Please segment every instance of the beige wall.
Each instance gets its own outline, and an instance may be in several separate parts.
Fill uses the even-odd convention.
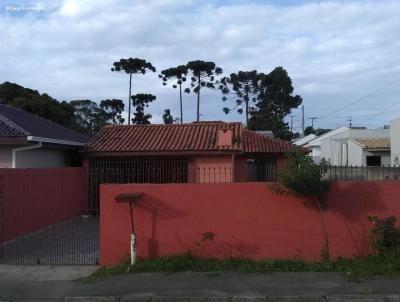
[[[16,153],[15,164],[15,168],[40,168],[57,167],[61,167],[70,166],[70,156],[68,152],[62,149],[50,148],[42,148],[30,150],[18,151]],[[0,168],[12,168],[12,150],[22,146],[12,145],[14,146],[7,145],[9,146],[0,146]]]
[[[12,147],[10,146],[0,146],[0,168],[11,168],[12,166]]]
[[[62,167],[69,166],[70,162],[68,152],[60,149],[41,148],[37,149],[16,152],[16,168],[41,168],[58,167]]]
[[[353,141],[353,140],[349,139],[348,141],[347,139],[347,145],[348,146],[344,145],[343,160],[339,165],[344,166],[348,165],[351,166],[359,166],[366,165],[366,162],[363,147],[358,144]],[[346,160],[346,156],[348,156],[348,161]],[[348,148],[348,150],[345,149]]]

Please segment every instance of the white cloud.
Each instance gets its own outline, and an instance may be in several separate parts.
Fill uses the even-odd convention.
[[[400,17],[400,1],[322,1],[286,6],[270,2],[250,1],[231,2],[205,1],[183,0],[137,0],[133,1],[123,0],[62,0],[41,2],[47,13],[36,17],[34,13],[24,15],[0,14],[0,27],[2,31],[0,38],[0,82],[7,81],[15,82],[65,100],[90,98],[97,101],[107,98],[127,99],[128,77],[124,74],[111,73],[110,68],[113,62],[123,57],[140,57],[151,61],[159,70],[195,59],[213,60],[228,73],[240,70],[256,69],[266,73],[276,66],[282,66],[287,69],[293,81],[296,93],[303,97],[307,116],[324,116],[332,109],[341,107],[400,76]],[[316,125],[332,127],[346,122],[346,117],[353,114],[355,122],[366,119],[373,112],[360,110],[390,106],[400,94],[398,82],[363,102],[329,117],[316,121]],[[164,108],[171,108],[173,115],[178,116],[177,91],[171,88],[163,87],[155,74],[134,77],[133,92],[149,92],[158,96],[157,100],[150,108],[155,120],[160,121]],[[242,116],[235,114],[226,116],[222,112],[223,106],[219,92],[204,92],[201,107],[204,119],[244,120]],[[195,119],[195,95],[183,95],[186,121]],[[378,116],[368,123],[372,126],[381,124],[400,114],[394,109]],[[301,114],[295,110],[296,121]]]

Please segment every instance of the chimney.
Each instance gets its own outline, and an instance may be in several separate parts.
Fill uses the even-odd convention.
[[[233,131],[229,129],[220,129],[219,131],[218,129],[217,145],[218,147],[231,146],[232,146]]]

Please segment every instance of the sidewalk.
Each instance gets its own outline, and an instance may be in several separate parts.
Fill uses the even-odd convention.
[[[207,301],[203,298],[208,296],[208,301],[266,301],[266,296],[268,301],[326,301],[326,296],[336,296],[334,300],[332,297],[329,301],[358,301],[348,295],[360,295],[364,298],[373,298],[367,301],[386,301],[382,295],[392,294],[390,301],[400,301],[400,278],[378,279],[359,282],[351,282],[340,274],[324,273],[286,273],[264,274],[254,273],[250,274],[232,273],[191,273],[155,274],[145,273],[147,274],[131,274],[109,278],[91,283],[78,285],[68,295],[73,296],[106,296],[119,297],[126,301],[150,301],[150,297],[154,297],[152,301],[191,301],[189,298],[197,298],[192,301]],[[298,296],[284,298],[281,296]],[[345,297],[339,297],[339,295],[346,295]]]
[[[112,277],[87,283],[71,280],[75,278],[90,274],[95,268],[87,268],[78,273],[80,267],[75,265],[74,270],[64,266],[64,271],[70,271],[69,275],[64,273],[62,278],[53,272],[48,279],[43,278],[44,271],[42,266],[31,266],[30,273],[19,276],[15,273],[10,275],[4,272],[0,265],[0,301],[21,300],[54,301],[121,301],[283,301],[400,301],[400,278],[382,278],[355,282],[347,280],[344,276],[334,273],[277,273],[273,274],[207,273],[157,273],[129,274]],[[34,268],[42,273],[35,275]],[[60,267],[56,268],[61,271]]]

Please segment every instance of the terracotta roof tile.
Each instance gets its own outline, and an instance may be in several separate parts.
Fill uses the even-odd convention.
[[[364,149],[372,151],[381,151],[390,150],[390,138],[358,138],[354,140],[361,145]]]
[[[272,152],[277,153],[296,149],[296,147],[288,142],[277,139],[267,137],[249,130],[244,129],[241,123],[209,122],[196,122],[187,124],[157,125],[134,125],[106,126],[92,139],[82,151],[86,153],[133,153],[154,152],[158,153],[167,152],[207,152],[222,151],[244,153]],[[232,144],[228,145],[218,145],[218,132],[221,130],[232,130]]]
[[[250,130],[244,129],[243,132],[243,153],[257,153],[261,152],[262,153],[266,152],[277,153],[290,151],[294,151],[297,147],[295,145],[283,140],[269,137],[263,135]]]

